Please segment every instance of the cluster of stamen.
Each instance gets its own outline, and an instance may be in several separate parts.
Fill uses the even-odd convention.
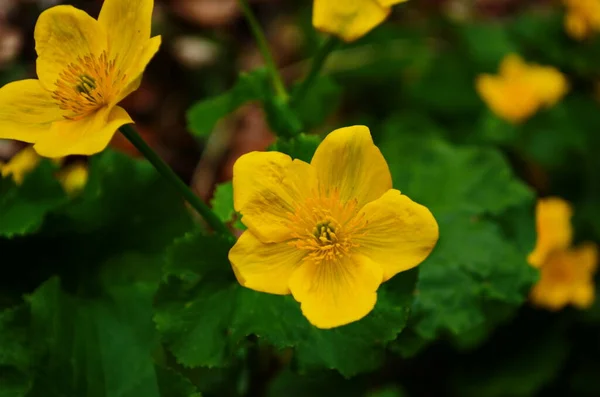
[[[335,193],[327,197],[311,198],[297,205],[293,214],[289,215],[289,224],[294,239],[289,242],[299,249],[307,251],[306,259],[321,262],[327,262],[336,261],[350,254],[358,245],[355,238],[365,233],[365,223],[364,216],[360,213],[355,200],[344,203],[340,200],[339,194]]]
[[[56,89],[52,92],[52,96],[57,102],[59,107],[66,112],[65,119],[75,120],[83,118],[109,103],[118,93],[118,87],[122,86],[127,77],[115,66],[115,60],[110,60],[105,50],[98,57],[92,54],[80,57],[74,62],[68,65],[60,74],[55,84]]]

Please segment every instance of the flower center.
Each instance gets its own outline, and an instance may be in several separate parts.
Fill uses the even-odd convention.
[[[337,261],[350,254],[357,246],[356,237],[364,234],[364,227],[366,223],[363,217],[359,212],[355,201],[344,203],[340,201],[338,193],[324,198],[310,198],[296,207],[294,213],[289,214],[289,223],[294,239],[288,243],[299,249],[307,251],[306,259],[320,262]]]
[[[92,54],[83,57],[70,64],[60,73],[55,85],[56,89],[52,93],[52,97],[57,101],[59,108],[66,111],[64,119],[75,120],[83,118],[106,105],[115,98],[118,92],[117,87],[121,86],[126,77],[120,70],[116,68],[114,60],[109,60],[105,50],[98,57]]]

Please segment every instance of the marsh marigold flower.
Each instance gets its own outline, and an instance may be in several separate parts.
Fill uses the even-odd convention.
[[[588,37],[594,32],[600,31],[600,0],[564,0],[564,3],[567,9],[564,22],[566,31],[568,35],[577,40],[582,40]]]
[[[26,175],[36,168],[41,159],[31,146],[29,146],[19,151],[5,164],[0,161],[0,173],[3,178],[11,176],[14,182],[18,185],[22,183]]]
[[[105,0],[97,21],[84,12],[70,6],[57,6],[44,11],[39,17],[34,32],[37,56],[36,67],[39,80],[25,80],[9,83],[0,89],[0,139],[14,139],[35,144],[34,148],[40,155],[48,157],[60,157],[72,154],[90,155],[103,150],[119,127],[132,121],[126,111],[116,104],[139,87],[143,71],[159,47],[161,40],[159,36],[150,39],[150,29],[153,0]]]
[[[568,84],[566,79],[560,71],[553,67],[525,63],[517,54],[509,54],[501,63],[498,75],[483,74],[477,77],[476,84],[477,92],[490,109],[498,116],[512,123],[518,123],[522,122],[531,116],[541,108],[554,106],[566,93],[568,89]]]
[[[290,294],[301,303],[302,312],[311,323],[320,328],[333,328],[361,319],[371,311],[376,303],[378,286],[398,273],[415,267],[429,255],[438,240],[438,226],[430,211],[393,188],[388,166],[379,149],[374,145],[368,127],[355,126],[337,130],[329,134],[317,149],[310,164],[278,152],[251,152],[240,157],[235,164],[233,174],[234,204],[248,230],[243,233],[228,255],[239,283],[254,290],[275,294]]]
[[[572,214],[571,206],[565,201],[559,198],[539,199],[536,210],[536,222],[537,240],[535,250],[529,255],[528,260],[531,265],[540,269],[540,279],[531,292],[531,299],[534,304],[552,310],[558,310],[569,304],[582,308],[590,307],[593,303],[595,294],[593,277],[597,266],[598,251],[596,246],[591,243],[585,243],[578,247],[571,247],[573,230],[570,221]]]
[[[316,29],[339,37],[345,41],[350,42],[358,39],[363,36],[383,22],[390,14],[392,6],[407,1],[405,0],[346,0],[342,1],[336,0],[314,0],[313,19],[313,24]]]

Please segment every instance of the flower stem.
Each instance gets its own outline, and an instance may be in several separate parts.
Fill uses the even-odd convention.
[[[243,13],[249,24],[256,41],[259,49],[263,57],[272,81],[276,96],[285,101],[288,101],[288,94],[278,69],[276,65],[268,45],[267,40],[263,31],[246,0],[238,0],[238,3]]]
[[[293,104],[297,104],[301,102],[324,65],[328,57],[331,53],[338,46],[339,42],[337,38],[332,36],[321,45],[313,59],[312,65],[306,77],[293,95],[292,102]]]
[[[185,199],[204,219],[213,230],[227,236],[232,236],[231,232],[227,227],[205,203],[197,196],[191,190],[179,177],[158,155],[142,138],[131,124],[121,126],[120,131],[133,145],[154,167],[170,184],[178,190]]]

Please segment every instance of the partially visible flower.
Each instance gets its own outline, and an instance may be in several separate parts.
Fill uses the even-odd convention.
[[[350,42],[359,39],[383,22],[390,14],[392,6],[407,1],[405,0],[314,0],[313,19],[313,24],[316,29],[339,37],[345,41]]]
[[[63,188],[68,195],[75,195],[83,190],[83,189],[87,183],[89,172],[87,165],[85,163],[78,161],[65,167],[59,171],[56,177],[63,187]]]
[[[571,223],[571,219],[573,212],[571,205],[566,201],[557,197],[551,197],[538,200],[536,207],[536,230],[537,238],[536,245],[533,252],[528,257],[528,261],[532,266],[540,268],[546,262],[548,255],[554,251],[567,249],[571,245],[573,233],[573,229]]]
[[[23,181],[25,176],[30,172],[37,167],[41,159],[39,156],[31,146],[29,146],[16,153],[6,164],[0,163],[0,173],[3,178],[5,178],[11,175],[14,182],[19,186]]]
[[[568,35],[577,40],[582,40],[590,36],[592,33],[600,31],[600,0],[564,0],[564,3],[567,9],[564,22],[566,31]]]
[[[103,150],[119,127],[132,121],[126,111],[116,104],[139,87],[144,69],[159,47],[161,40],[159,36],[150,39],[150,30],[153,0],[105,0],[97,21],[84,12],[70,6],[57,6],[44,11],[38,19],[34,33],[38,58],[36,62],[38,80],[25,80],[9,83],[0,89],[0,139],[14,139],[35,144],[34,149],[42,156],[54,158],[74,154],[90,155]]]
[[[501,118],[513,123],[518,123],[522,122],[537,112],[540,108],[553,106],[568,92],[568,82],[562,73],[553,67],[525,63],[519,55],[511,54],[504,58],[500,66],[498,75],[483,74],[477,77],[476,88],[480,96],[492,111]]]
[[[278,152],[251,152],[240,157],[234,166],[233,184],[235,209],[242,214],[242,221],[248,228],[230,251],[229,258],[238,281],[247,288],[274,294],[292,294],[301,304],[302,312],[313,325],[320,328],[332,328],[356,321],[367,315],[376,303],[378,286],[398,273],[415,267],[431,253],[438,239],[438,226],[430,211],[393,188],[389,168],[379,149],[374,145],[368,128],[360,125],[337,130],[329,134],[317,149],[310,164]]]
[[[592,305],[594,300],[594,274],[596,270],[598,255],[598,248],[593,243],[585,243],[578,247],[571,247],[573,230],[570,221],[572,210],[570,204],[559,198],[539,199],[536,210],[536,222],[537,240],[535,250],[529,255],[528,260],[531,265],[540,269],[540,279],[531,292],[530,298],[535,305],[557,311],[570,303],[582,309]]]

